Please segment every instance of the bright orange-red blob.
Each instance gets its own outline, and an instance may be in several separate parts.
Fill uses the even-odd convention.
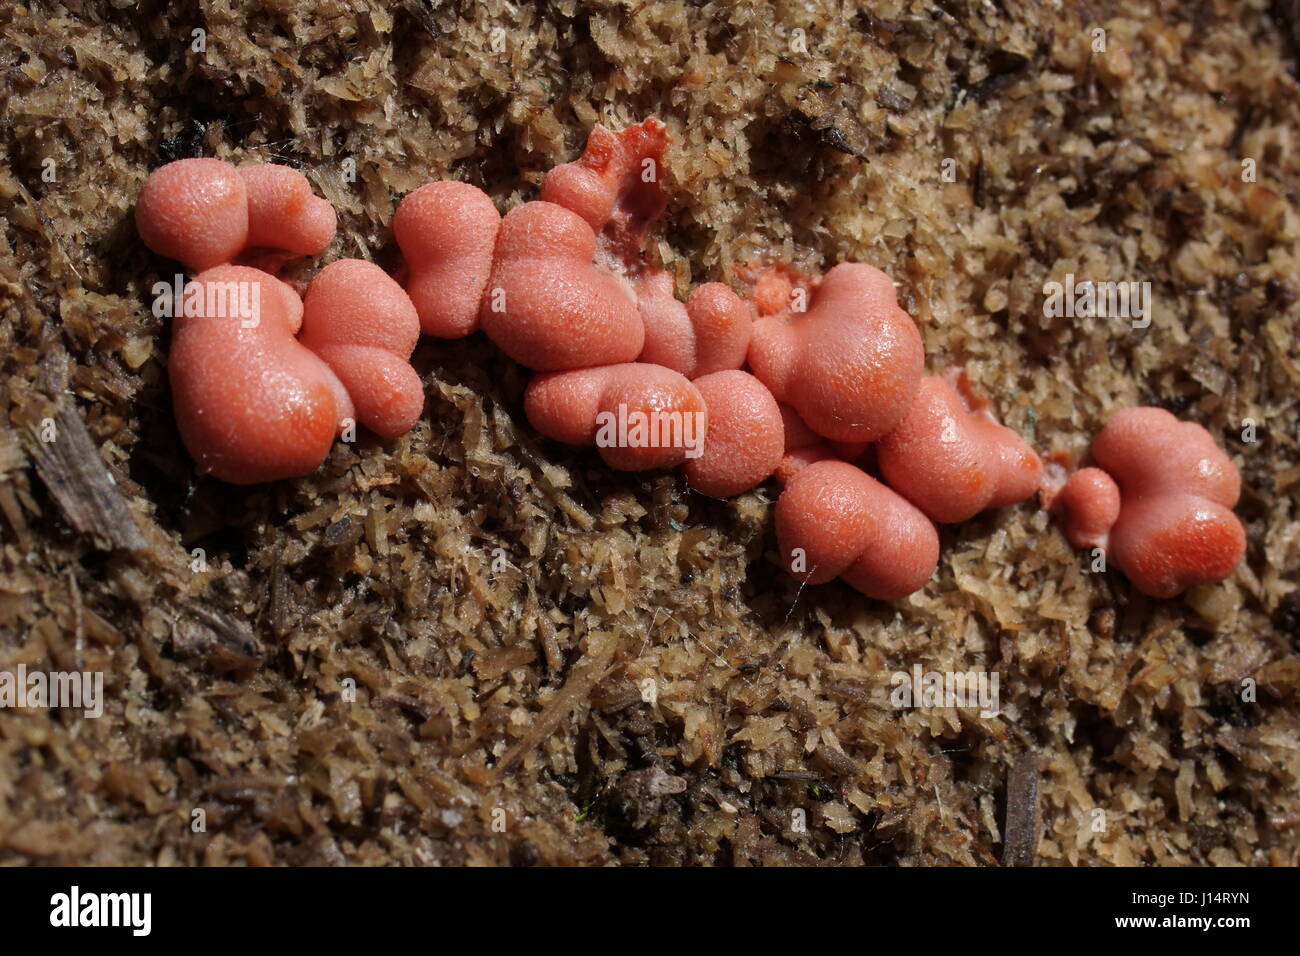
[[[752,330],[752,307],[722,283],[707,283],[696,288],[685,304],[675,299],[671,275],[661,270],[647,270],[637,282],[637,297],[645,329],[645,342],[638,361],[669,367],[693,380],[716,372],[741,368],[745,361]]]
[[[775,513],[777,539],[782,561],[792,576],[811,585],[825,582],[839,576],[867,596],[883,600],[896,600],[921,589],[937,567],[939,552],[938,534],[933,524],[913,505],[854,466],[841,461],[825,460],[808,464],[790,479],[777,502]]]
[[[525,409],[528,419],[539,432],[558,441],[576,445],[596,445],[602,458],[614,469],[630,471],[673,467],[703,452],[709,422],[705,403],[696,387],[678,373],[664,367],[639,363],[622,364],[541,374],[534,378],[525,391]]]
[[[300,342],[327,363],[346,389],[354,405],[357,420],[382,437],[394,437],[410,430],[422,412],[425,393],[418,375],[408,362],[417,342],[420,328],[417,312],[402,287],[375,264],[362,260],[344,259],[327,265],[313,280],[305,298]]]
[[[558,166],[549,171],[543,181],[540,199],[565,207],[580,216],[599,237],[602,257],[621,260],[629,266],[638,255],[646,230],[663,212],[667,202],[661,184],[663,154],[668,144],[667,128],[657,119],[650,119],[616,132],[597,124],[590,132],[583,155],[576,161]]]
[[[558,205],[538,201],[517,206],[503,218],[497,240],[495,262],[480,312],[483,330],[506,354],[524,366],[543,372],[632,362],[641,352],[644,342],[644,327],[630,284],[592,265],[597,243],[593,231],[578,215]]]
[[[510,357],[533,369],[549,371],[627,363],[639,357],[645,344],[645,326],[638,301],[638,285],[644,284],[645,309],[655,318],[673,312],[671,285],[643,265],[640,252],[645,233],[662,212],[666,202],[660,182],[663,152],[668,140],[665,126],[652,118],[617,133],[596,125],[580,159],[552,169],[544,179],[540,200],[511,209],[500,225],[491,276],[480,307],[481,327]],[[675,341],[659,350],[676,366],[686,363],[686,350]]]
[[[143,242],[156,253],[181,262],[194,271],[201,271],[231,261],[246,246],[249,229],[249,204],[245,180],[232,165],[213,158],[193,158],[172,162],[154,171],[145,182],[135,208],[137,229]]]
[[[826,438],[847,442],[871,442],[895,427],[905,415],[922,377],[924,356],[920,334],[911,318],[898,307],[892,282],[883,272],[865,264],[842,263],[829,271],[813,295],[806,313],[787,309],[774,316],[760,317],[754,324],[748,359],[755,375],[769,387],[778,401],[791,405],[811,428]]]
[[[307,178],[290,167],[259,163],[238,169],[218,159],[197,158],[177,161],[156,170],[145,183],[136,207],[137,227],[143,241],[156,252],[177,259],[196,271],[236,261],[274,271],[292,257],[320,253],[332,241],[336,226],[335,212],[329,202],[313,194]]]
[[[715,497],[730,497],[755,487],[771,475],[781,461],[784,449],[781,413],[771,393],[753,376],[738,370],[724,370],[697,378],[692,383],[698,390],[708,411],[707,433],[702,456],[685,461],[682,467],[688,484],[700,493]]]
[[[419,314],[423,333],[440,338],[460,338],[478,330],[479,310],[491,271],[496,240],[501,218],[488,195],[468,183],[447,181],[427,184],[408,195],[399,206],[393,220],[393,232],[410,269],[406,289]]]
[[[1119,517],[1121,506],[1121,492],[1111,476],[1099,468],[1084,468],[1071,475],[1051,502],[1048,510],[1063,517],[1066,537],[1073,547],[1084,549],[1098,548],[1108,551],[1110,531]]]
[[[1098,465],[1113,477],[1121,493],[1119,516],[1110,532],[1108,555],[1140,591],[1152,597],[1171,598],[1194,584],[1221,581],[1230,575],[1245,555],[1245,531],[1232,510],[1240,495],[1240,474],[1233,463],[1201,425],[1178,421],[1171,413],[1155,407],[1124,409],[1113,416],[1093,443],[1092,454]]]
[[[308,474],[322,463],[332,444],[348,396],[330,368],[294,338],[298,326],[291,310],[296,293],[265,272],[241,266],[220,266],[202,273],[187,286],[183,312],[175,319],[168,369],[175,413],[181,436],[201,471],[235,484],[249,484]]]
[[[972,413],[965,401],[949,383],[937,377],[925,377],[910,408],[899,426],[875,445],[881,470],[886,482],[935,521],[948,524],[963,521],[988,508],[1003,507],[1030,497],[1038,488],[1042,477],[1042,463],[1037,454],[1013,431],[981,413]]]
[[[309,181],[302,173],[290,167],[273,164],[257,164],[239,168],[239,172],[245,183],[248,199],[248,227],[247,246],[282,250],[295,256],[320,254],[332,241],[336,230],[336,214],[331,204],[325,199],[314,195]]]

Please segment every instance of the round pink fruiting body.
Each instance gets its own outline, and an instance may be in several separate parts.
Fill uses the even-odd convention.
[[[576,445],[597,445],[602,458],[614,469],[630,471],[674,467],[684,461],[693,447],[702,448],[709,427],[705,403],[696,387],[678,373],[660,366],[637,363],[624,363],[615,365],[540,374],[531,381],[525,392],[525,411],[530,422],[539,432],[555,440]],[[639,421],[643,426],[639,435],[633,431]]]
[[[151,173],[143,186],[135,208],[135,220],[141,240],[156,253],[179,261],[197,272],[232,261],[246,244],[249,227],[248,194],[244,179],[232,165],[213,158],[191,158],[168,163]]]
[[[1201,425],[1181,421],[1162,408],[1138,407],[1117,412],[1093,442],[1092,453],[1097,465],[1115,480],[1121,495],[1119,515],[1110,531],[1108,555],[1140,591],[1155,598],[1172,598],[1194,584],[1217,582],[1228,577],[1244,557],[1246,542],[1243,526],[1232,510],[1240,495],[1240,475],[1237,468]]]
[[[829,439],[846,442],[870,442],[891,430],[901,421],[914,396],[923,373],[924,355],[920,334],[911,318],[898,306],[892,282],[883,272],[865,264],[841,263],[830,270],[815,291],[806,313],[787,309],[778,314],[759,318],[754,325],[747,359],[755,375],[767,385],[778,401],[791,405],[814,431]]]
[[[448,181],[423,185],[402,200],[393,219],[393,232],[409,268],[406,290],[419,313],[421,328],[425,334],[441,338],[460,338],[478,330],[480,309],[491,272],[501,218],[488,195],[468,183]]]
[[[1119,517],[1121,505],[1120,490],[1111,476],[1097,467],[1083,468],[1070,476],[1051,503],[1050,512],[1064,516],[1065,534],[1073,547],[1083,549],[1101,548],[1104,552],[1108,547],[1110,531]]]
[[[1002,507],[1026,499],[1038,489],[1042,476],[1042,459],[1013,431],[983,414],[972,414],[964,400],[946,380],[927,376],[921,383],[914,401],[899,426],[876,443],[877,456],[885,481],[935,521],[948,524],[967,520],[985,509]]]
[[[661,270],[646,270],[637,283],[637,298],[645,329],[645,340],[639,361],[662,365],[680,372],[692,380],[718,371],[739,369],[744,365],[752,330],[752,307],[723,283],[707,283],[696,288],[685,304],[674,297],[671,275]]]
[[[771,393],[754,376],[739,370],[724,370],[697,378],[692,383],[698,390],[708,411],[708,425],[702,455],[686,460],[682,467],[688,484],[699,493],[715,497],[731,497],[753,488],[770,476],[781,462],[784,449],[781,413]]]
[[[807,465],[790,478],[777,502],[775,515],[777,539],[782,560],[792,575],[813,585],[839,576],[867,596],[883,600],[897,600],[922,588],[938,565],[939,539],[935,527],[915,506],[856,467],[838,460],[822,460]]]
[[[246,245],[251,248],[264,247],[283,251],[299,256],[319,254],[332,242],[336,229],[336,214],[331,204],[325,199],[315,195],[307,178],[300,172],[290,167],[274,164],[257,164],[239,168],[239,172],[245,183],[248,199],[248,232]]]
[[[271,275],[242,266],[219,266],[201,273],[190,285],[198,291],[196,314],[183,314],[175,320],[168,369],[174,409],[182,440],[202,471],[234,484],[249,484],[308,474],[320,465],[331,447],[340,417],[340,395],[347,396],[329,366],[295,339],[296,321],[290,311],[292,290]],[[256,303],[256,315],[231,307],[231,293]]]
[[[419,319],[414,306],[399,284],[372,262],[347,258],[329,264],[314,277],[305,298],[300,342],[329,365],[350,395],[358,421],[382,437],[391,438],[409,431],[421,414],[424,402],[424,387],[409,361],[419,336]]]
[[[497,240],[495,261],[480,311],[483,330],[506,354],[524,366],[540,371],[555,371],[632,362],[640,353],[644,344],[644,327],[634,298],[626,282],[596,268],[592,263],[597,241],[589,226],[576,214],[558,205],[537,201],[517,206],[503,218]]]

